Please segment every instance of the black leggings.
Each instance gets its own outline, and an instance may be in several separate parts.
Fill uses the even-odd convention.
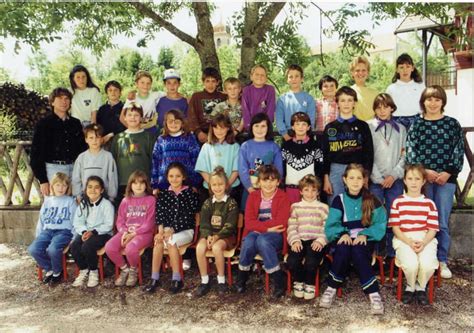
[[[93,235],[83,243],[81,235],[75,237],[70,247],[70,250],[73,257],[80,270],[88,269],[91,270],[96,270],[98,265],[98,260],[97,251],[104,246],[107,241],[112,237],[108,234],[102,235]]]

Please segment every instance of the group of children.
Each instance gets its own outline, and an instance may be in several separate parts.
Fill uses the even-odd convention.
[[[224,81],[224,94],[218,92],[219,72],[207,67],[202,76],[204,91],[193,94],[188,104],[178,91],[180,77],[175,69],[165,71],[164,79],[167,95],[151,91],[152,78],[147,72],[139,71],[136,77],[137,92],[130,94],[125,104],[120,103],[120,84],[111,80],[106,86],[108,102],[95,114],[92,98],[81,103],[89,105],[90,118],[81,119],[88,151],[58,159],[48,156],[44,135],[52,135],[43,120],[38,124],[32,147],[32,166],[44,194],[48,194],[41,209],[36,239],[28,250],[46,272],[45,282],[58,283],[61,279],[61,252],[68,244],[80,270],[73,285],[94,287],[98,284],[97,251],[105,246],[105,253],[120,270],[115,286],[133,286],[137,283],[140,255],[145,248],[153,247],[152,276],[144,291],[152,293],[159,287],[163,256],[168,254],[172,271],[170,292],[177,293],[183,288],[180,250],[194,243],[201,279],[195,295],[202,296],[210,291],[207,256],[214,255],[217,268],[217,292],[226,293],[224,251],[237,247],[239,214],[244,214],[244,228],[240,247],[237,292],[245,292],[255,256],[260,255],[265,271],[274,282],[274,296],[279,297],[285,293],[284,275],[280,265],[280,254],[288,253],[287,264],[292,276],[294,297],[313,299],[316,270],[328,253],[332,260],[327,281],[328,285],[320,300],[320,307],[330,307],[352,264],[357,271],[363,291],[368,294],[373,314],[383,313],[383,304],[371,263],[372,254],[385,248],[388,259],[395,258],[408,280],[402,302],[427,304],[426,283],[440,262],[443,278],[452,275],[446,265],[449,242],[448,224],[457,174],[462,170],[463,146],[461,127],[456,120],[443,114],[447,99],[444,91],[439,85],[421,89],[418,102],[408,103],[418,89],[417,72],[409,55],[401,55],[397,61],[394,84],[388,88],[394,95],[373,93],[365,84],[371,66],[364,57],[357,57],[351,65],[355,86],[338,88],[335,78],[324,76],[319,83],[324,98],[317,102],[302,90],[303,70],[295,64],[287,69],[290,91],[276,100],[274,88],[266,83],[266,69],[258,64],[251,71],[252,84],[242,89],[239,81],[233,77]],[[56,89],[50,97],[56,131],[72,118],[63,113],[75,104],[76,93]],[[95,89],[86,68],[76,66],[70,76],[75,90]],[[273,121],[275,117],[277,129],[283,140],[281,148],[273,140]],[[393,116],[400,104],[404,109],[399,123]],[[114,204],[118,210],[114,225]],[[371,114],[363,106],[370,106]]]

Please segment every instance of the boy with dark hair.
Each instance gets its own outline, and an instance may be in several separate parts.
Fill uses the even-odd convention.
[[[322,94],[322,98],[316,101],[316,115],[315,128],[316,132],[323,132],[326,125],[333,121],[337,119],[338,113],[338,108],[337,103],[335,99],[335,95],[338,87],[338,81],[334,78],[328,75],[324,75],[320,80],[318,84],[318,87]]]
[[[126,129],[125,125],[120,121],[120,115],[124,105],[120,99],[122,90],[122,87],[119,82],[113,80],[106,83],[105,87],[105,91],[107,95],[107,102],[99,108],[97,115],[97,123],[102,126],[104,135],[103,138],[105,144],[115,135],[122,132]]]
[[[202,79],[204,87],[203,91],[195,92],[190,99],[188,113],[190,128],[202,144],[206,142],[208,138],[209,123],[211,114],[215,106],[219,103],[226,100],[227,96],[216,90],[220,81],[220,74],[215,68],[209,67],[203,70]]]
[[[35,128],[33,137],[30,157],[32,161],[30,163],[35,177],[39,180],[41,193],[45,196],[49,195],[50,182],[52,178],[57,172],[61,172],[65,174],[70,178],[73,170],[73,164],[78,155],[87,148],[84,138],[81,122],[68,114],[71,106],[72,94],[68,89],[60,87],[54,89],[49,96],[49,102],[53,110],[53,113],[40,120]]]

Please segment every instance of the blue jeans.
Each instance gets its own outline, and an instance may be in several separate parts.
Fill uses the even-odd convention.
[[[53,271],[56,275],[62,271],[62,251],[70,242],[72,238],[72,232],[68,229],[57,229],[55,230],[47,229],[42,231],[28,248],[28,252],[36,261],[40,267],[46,271]]]
[[[73,164],[62,165],[58,164],[46,163],[46,169],[48,181],[51,183],[53,176],[58,172],[60,172],[65,174],[70,178],[68,179],[72,179],[73,165]]]
[[[239,263],[239,269],[243,271],[249,271],[256,255],[259,254],[263,259],[265,271],[270,274],[280,269],[280,264],[278,256],[278,252],[281,251],[283,244],[283,238],[281,233],[271,232],[262,233],[254,232],[250,232],[243,240],[241,248]]]
[[[426,193],[427,197],[434,201],[437,208],[438,209],[439,231],[436,236],[438,241],[438,249],[437,256],[439,261],[443,262],[447,262],[450,244],[449,223],[449,219],[453,203],[453,199],[456,188],[456,184],[448,183],[444,185],[433,184],[427,182],[426,189]]]
[[[330,173],[329,177],[332,188],[333,193],[328,199],[328,204],[331,205],[334,198],[345,191],[345,186],[343,182],[343,175],[347,166],[346,164],[331,163],[330,168]]]
[[[385,189],[379,184],[370,184],[370,192],[378,198],[384,205],[386,209],[388,218],[391,206],[395,198],[403,194],[404,190],[403,185],[403,180],[397,179],[393,184],[391,188]],[[386,255],[390,257],[395,257],[395,252],[392,245],[393,233],[391,228],[387,228],[386,236]],[[377,243],[376,247],[377,253],[379,250],[379,243]]]

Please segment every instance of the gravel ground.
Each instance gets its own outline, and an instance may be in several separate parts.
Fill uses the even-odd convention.
[[[370,316],[368,301],[359,287],[357,279],[354,275],[344,288],[343,298],[336,300],[331,310],[317,308],[317,301],[303,301],[288,297],[275,301],[263,293],[263,276],[253,275],[246,295],[230,294],[220,300],[214,291],[201,299],[195,299],[191,294],[199,282],[198,272],[193,269],[186,273],[185,287],[182,293],[172,296],[163,289],[151,296],[143,293],[139,287],[123,289],[113,287],[113,279],[109,276],[103,285],[93,289],[76,289],[71,286],[71,281],[61,284],[54,288],[42,285],[37,279],[33,260],[27,254],[26,247],[10,244],[0,244],[0,332],[84,332],[94,330],[101,332],[128,332],[132,331],[155,332],[249,332],[376,331],[439,331],[444,332],[474,331],[472,297],[472,262],[468,260],[458,260],[452,264],[454,279],[444,281],[441,289],[436,289],[435,302],[432,306],[421,307],[402,305],[395,300],[395,285],[385,285],[381,290],[385,303],[385,316]],[[169,282],[170,272],[163,274],[164,283]],[[149,267],[145,267],[145,276],[149,277]],[[107,271],[110,276],[113,268],[108,265]],[[69,264],[69,272],[73,273],[73,266]]]

